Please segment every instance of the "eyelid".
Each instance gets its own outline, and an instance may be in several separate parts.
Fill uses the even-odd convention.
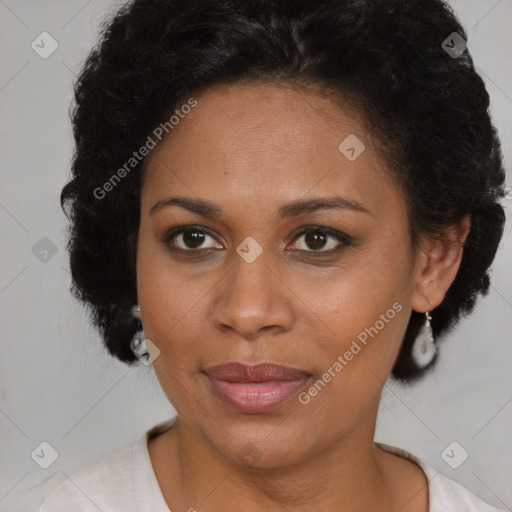
[[[325,255],[332,255],[338,252],[344,247],[352,245],[353,237],[335,229],[325,226],[314,224],[299,227],[291,236],[293,245],[299,238],[311,232],[320,232],[337,240],[341,247],[327,250],[304,250],[300,249],[291,252],[297,252],[302,254]],[[166,244],[175,237],[188,231],[194,231],[203,232],[218,242],[217,238],[209,228],[202,226],[186,224],[174,227],[167,232],[162,242]],[[172,250],[185,253],[199,253],[207,251],[215,251],[220,249],[209,248],[185,249],[177,247],[172,247]]]
[[[202,232],[214,239],[219,243],[216,239],[216,237],[210,229],[206,227],[197,225],[183,225],[177,226],[167,231],[162,241],[165,245],[175,237],[179,235],[189,231],[193,231]],[[192,253],[199,253],[200,251],[211,250],[216,250],[211,248],[203,249],[183,249],[175,247],[173,249],[180,251]]]
[[[292,235],[292,239],[295,240],[299,237],[307,233],[312,232],[318,231],[344,242],[348,243],[352,243],[352,237],[345,233],[329,227],[316,224],[310,225],[302,226],[295,231]]]

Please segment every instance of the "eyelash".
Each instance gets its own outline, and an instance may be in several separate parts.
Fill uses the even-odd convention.
[[[293,239],[293,244],[304,235],[311,233],[320,233],[336,239],[341,244],[337,248],[328,250],[295,250],[295,251],[316,257],[320,257],[331,256],[340,251],[344,248],[352,244],[352,237],[334,229],[322,226],[308,226],[297,233]],[[204,248],[206,249],[184,249],[173,246],[170,242],[179,235],[189,232],[197,232],[205,234],[215,239],[215,238],[209,229],[198,226],[189,225],[175,227],[167,233],[163,241],[172,252],[186,253],[190,255],[201,252],[212,252],[220,249]]]

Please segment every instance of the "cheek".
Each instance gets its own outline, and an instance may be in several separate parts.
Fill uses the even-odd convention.
[[[298,296],[303,297],[314,313],[315,324],[321,327],[314,350],[316,359],[321,362],[325,370],[345,377],[331,380],[337,382],[332,388],[344,387],[355,388],[360,380],[386,380],[397,356],[410,316],[410,301],[408,269],[410,264],[407,251],[398,254],[392,244],[383,246],[377,251],[368,251],[360,256],[358,263],[332,272],[322,280],[317,280],[315,287],[307,280],[293,290]],[[340,391],[340,397],[347,391]]]
[[[194,354],[190,349],[190,341],[200,342],[203,337],[200,332],[204,329],[206,314],[204,310],[205,302],[201,302],[201,297],[207,294],[209,287],[198,282],[192,289],[190,282],[185,282],[182,277],[173,272],[167,271],[160,271],[156,265],[141,276],[140,287],[138,291],[142,317],[146,336],[156,344],[163,355],[168,354],[174,361],[186,354]]]
[[[373,406],[377,407],[381,393],[398,353],[408,320],[407,309],[390,281],[386,286],[381,282],[376,294],[373,287],[359,286],[355,292],[349,281],[346,285],[346,289],[334,286],[324,288],[324,302],[317,305],[323,320],[332,330],[328,335],[319,336],[310,357],[322,366],[322,373],[297,398],[316,424],[331,425],[333,435],[348,428],[355,423]],[[340,411],[340,414],[332,415],[333,410]],[[333,300],[325,300],[328,296]]]
[[[187,347],[186,338],[193,338],[200,323],[194,320],[202,293],[203,283],[197,283],[191,292],[191,283],[183,277],[185,273],[179,272],[159,243],[155,242],[152,234],[141,229],[139,240],[137,259],[137,291],[145,335],[159,348],[161,357],[175,361],[177,354],[171,352],[182,348],[184,353]]]
[[[184,417],[189,417],[188,413],[195,391],[191,381],[197,371],[198,357],[207,347],[200,345],[204,337],[204,320],[198,318],[205,314],[201,309],[203,303],[199,300],[208,290],[202,291],[202,283],[197,283],[192,290],[189,282],[185,282],[182,273],[177,272],[168,264],[160,264],[153,258],[145,260],[144,249],[140,253],[140,273],[138,277],[138,293],[145,334],[158,348],[160,354],[153,362],[153,368],[163,391],[174,408]]]
[[[353,252],[342,266],[330,269],[321,274],[305,273],[300,278],[293,278],[293,291],[310,307],[311,315],[319,318],[318,326],[324,326],[329,338],[340,336],[344,338],[354,337],[364,329],[371,326],[398,301],[405,308],[408,299],[410,284],[408,269],[410,265],[407,253],[398,251],[392,246],[375,244],[375,247]],[[394,310],[388,315],[393,317],[393,324],[401,323],[403,315],[396,315]]]

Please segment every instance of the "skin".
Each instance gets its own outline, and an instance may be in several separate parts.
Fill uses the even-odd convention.
[[[309,90],[264,84],[238,84],[214,87],[197,97],[198,104],[149,155],[141,193],[141,216],[137,262],[138,297],[146,336],[161,351],[153,364],[159,383],[180,417],[172,429],[147,442],[151,461],[165,500],[172,511],[195,509],[206,512],[223,510],[268,511],[317,510],[426,512],[428,508],[428,482],[419,465],[379,449],[373,442],[377,412],[381,393],[399,350],[411,311],[429,312],[439,305],[458,271],[469,226],[468,219],[447,230],[444,242],[424,239],[416,253],[411,249],[406,202],[355,110]],[[358,334],[374,324],[397,302],[403,307],[307,405],[295,399],[264,413],[244,413],[231,409],[214,394],[203,371],[207,366],[233,361],[249,364],[272,362],[310,371],[314,382],[348,350]],[[338,195],[357,201],[369,212],[346,209],[321,209],[287,218],[278,218],[278,208],[287,202]],[[223,213],[223,219],[212,219],[172,204],[149,213],[155,204],[172,196],[181,196],[213,202]],[[353,237],[348,246],[330,236],[317,246],[300,233],[305,226],[326,226]],[[337,147],[351,133],[364,142],[366,149],[355,161],[349,161]],[[200,244],[180,234],[165,242],[169,230],[180,225],[194,225],[209,230]],[[254,262],[248,264],[235,250],[250,235],[263,249]],[[237,454],[249,442],[260,458],[245,461]],[[324,257],[317,254],[339,246],[341,250]]]

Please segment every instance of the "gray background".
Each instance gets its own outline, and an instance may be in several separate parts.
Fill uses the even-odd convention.
[[[109,357],[89,324],[85,312],[69,295],[70,278],[64,245],[65,221],[57,198],[66,180],[73,147],[68,112],[72,96],[72,79],[81,62],[95,42],[99,23],[117,4],[108,1],[0,0],[1,75],[0,82],[0,152],[1,158],[0,223],[2,235],[2,260],[0,280],[1,327],[0,390],[1,465],[0,482],[0,510],[35,510],[44,497],[60,482],[80,467],[126,446],[146,429],[174,414],[151,369],[140,367],[131,369]],[[385,389],[375,440],[405,448],[497,507],[512,510],[512,441],[510,435],[512,423],[512,335],[511,214],[512,196],[503,202],[507,210],[506,233],[493,268],[490,296],[480,300],[474,315],[460,323],[455,333],[442,346],[442,356],[434,373],[408,390],[390,381]],[[469,32],[469,47],[491,95],[493,120],[502,139],[510,187],[512,116],[511,0],[452,0],[452,4]],[[31,47],[31,43],[42,31],[48,31],[60,46],[48,59],[42,59]],[[51,444],[60,456],[48,469],[41,469],[30,456],[43,440]],[[457,441],[470,455],[458,469],[452,469],[440,455],[452,441]],[[45,236],[55,245],[56,255],[31,250]]]

